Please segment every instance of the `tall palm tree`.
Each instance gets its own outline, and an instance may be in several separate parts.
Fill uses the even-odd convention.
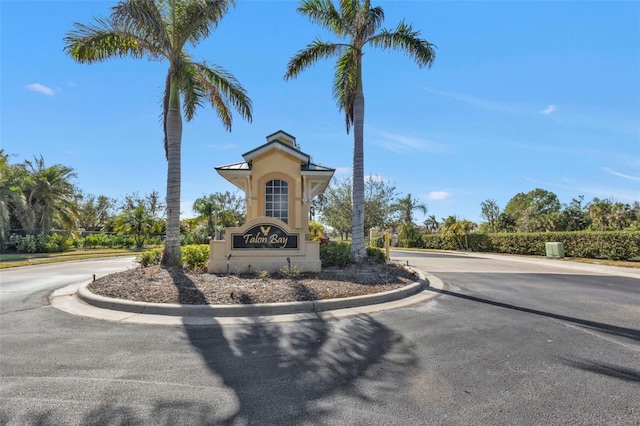
[[[162,110],[165,152],[168,164],[166,204],[167,212],[167,234],[162,264],[168,268],[181,265],[180,246],[180,205],[182,112],[188,122],[194,118],[196,109],[206,103],[210,104],[227,130],[231,130],[232,120],[232,108],[249,121],[252,117],[252,106],[245,90],[232,74],[220,67],[206,62],[195,62],[192,57],[184,48],[187,43],[194,45],[208,37],[233,4],[235,0],[123,0],[113,7],[109,18],[99,18],[89,25],[74,23],[75,29],[65,36],[65,51],[77,62],[90,64],[117,57],[148,58],[154,60],[166,60],[169,66],[166,78]]]
[[[418,199],[413,198],[411,194],[406,195],[408,196],[398,199],[395,204],[391,206],[392,210],[400,213],[405,224],[413,224],[413,211],[419,211],[426,215],[427,211],[427,207],[425,203],[420,203]]]
[[[352,255],[356,262],[361,263],[366,255],[364,240],[364,141],[363,137],[364,125],[364,100],[362,76],[362,59],[366,45],[384,49],[403,51],[415,60],[419,67],[431,66],[435,58],[435,46],[420,37],[420,32],[413,29],[403,21],[399,23],[395,30],[379,29],[384,19],[383,9],[379,7],[371,7],[370,0],[340,0],[338,10],[331,0],[303,0],[298,8],[298,12],[306,16],[312,21],[333,32],[341,40],[337,42],[326,42],[318,38],[296,54],[288,63],[285,80],[297,77],[303,70],[321,59],[337,57],[332,92],[340,110],[345,113],[346,128],[348,133],[352,124],[354,129],[352,225]]]

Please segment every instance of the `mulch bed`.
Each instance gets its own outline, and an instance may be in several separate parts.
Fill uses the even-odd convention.
[[[349,297],[382,292],[403,287],[417,281],[417,276],[412,271],[393,263],[384,264],[367,264],[342,268],[331,267],[325,268],[319,273],[301,273],[296,276],[287,276],[279,272],[257,274],[225,275],[190,271],[179,269],[165,269],[158,266],[142,267],[108,275],[95,280],[88,288],[93,293],[108,297],[153,303],[204,304],[214,304],[221,305],[267,303],[316,300]]]

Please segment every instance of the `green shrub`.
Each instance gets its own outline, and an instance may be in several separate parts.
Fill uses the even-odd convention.
[[[196,271],[202,271],[207,269],[207,267],[210,255],[210,246],[206,244],[202,244],[198,245],[190,245],[181,247],[182,261],[184,267]]]
[[[320,244],[320,258],[323,265],[332,266],[330,265],[341,267],[353,263],[353,260],[351,256],[351,247],[349,243],[331,241],[327,244]]]
[[[136,256],[135,261],[139,263],[143,267],[160,264],[162,257],[163,253],[163,249],[151,249],[153,250],[146,251],[141,253]]]
[[[376,247],[367,247],[366,250],[368,258],[376,262],[377,263],[384,263],[386,260],[385,252],[381,249]]]
[[[476,252],[491,252],[512,254],[546,256],[545,242],[563,242],[566,256],[599,259],[622,260],[640,260],[640,231],[608,231],[604,232],[584,231],[568,232],[511,233],[486,234],[482,233],[474,233],[468,235],[469,250]],[[435,234],[423,234],[421,238],[425,248],[433,249],[454,250],[459,248],[457,243],[452,236],[443,237]]]
[[[375,237],[371,240],[370,244],[372,247],[383,248],[384,248],[384,237]]]
[[[73,245],[73,239],[60,234],[53,234],[45,236],[47,238],[43,238],[43,242],[42,251],[50,253],[57,252],[63,252],[69,250]],[[41,237],[45,237],[42,233]]]
[[[37,239],[32,235],[27,235],[23,236],[15,234],[10,236],[9,241],[9,246],[15,248],[16,251],[20,253],[36,253],[37,249]]]

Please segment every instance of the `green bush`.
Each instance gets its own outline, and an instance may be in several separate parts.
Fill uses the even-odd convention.
[[[160,264],[162,257],[163,253],[163,249],[151,249],[153,250],[146,251],[141,253],[136,256],[135,261],[139,263],[143,267],[151,266]]]
[[[384,237],[375,237],[371,240],[370,244],[372,247],[383,248],[384,248]]]
[[[69,250],[73,245],[73,239],[60,234],[52,234],[47,236],[42,247],[44,251],[49,253],[56,252],[63,252]]]
[[[559,242],[563,244],[566,256],[599,259],[622,260],[640,260],[640,231],[610,231],[604,232],[582,231],[572,232],[510,233],[487,234],[475,233],[468,235],[469,250],[476,252],[492,252],[513,254],[546,256],[545,242]],[[423,234],[422,238],[425,248],[433,249],[454,250],[460,248],[452,236],[444,238],[439,235],[431,234]]]
[[[71,248],[74,243],[73,237],[60,234],[47,234],[41,233],[35,236],[30,234],[24,236],[15,234],[10,236],[8,242],[8,246],[13,248],[20,253],[48,253],[63,252]]]
[[[366,250],[368,258],[378,263],[384,263],[386,260],[385,252],[381,249],[376,247],[367,247]]]
[[[190,245],[181,247],[182,261],[184,267],[195,271],[202,271],[207,269],[207,267],[210,255],[210,246],[206,244],[201,244],[197,245]]]
[[[37,253],[37,239],[32,235],[27,235],[23,236],[15,234],[10,236],[9,241],[9,246],[15,248],[16,251],[20,253]]]
[[[320,258],[323,265],[330,266],[336,266],[341,267],[353,263],[353,260],[351,256],[351,247],[349,243],[332,241],[327,244],[320,244]]]

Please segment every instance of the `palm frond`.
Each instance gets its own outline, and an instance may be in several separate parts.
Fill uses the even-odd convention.
[[[345,26],[350,29],[353,29],[356,17],[361,7],[359,0],[340,0],[340,13],[343,19],[346,24]]]
[[[384,20],[384,10],[380,7],[371,8],[368,0],[366,6],[363,11],[365,17],[362,30],[366,38],[371,36],[376,33],[381,26]]]
[[[341,54],[343,50],[349,47],[347,44],[328,43],[316,38],[316,40],[308,45],[305,49],[301,50],[289,61],[284,78],[286,80],[297,77],[302,71],[319,60],[329,58],[335,55]]]
[[[205,94],[201,84],[198,72],[195,68],[193,63],[190,58],[185,55],[181,58],[179,70],[173,78],[176,78],[179,90],[182,95],[184,114],[186,121],[190,121],[196,116],[196,110],[204,105]]]
[[[152,0],[128,0],[120,2],[112,8],[111,16],[114,27],[132,34],[136,34],[140,38],[146,40],[155,40],[158,44],[166,47],[169,43],[167,36],[166,26],[161,12],[158,8],[158,4]]]
[[[78,23],[74,23],[74,30],[70,31],[64,38],[65,45],[63,50],[76,61],[82,63],[91,63],[103,61],[115,57],[124,57],[128,56],[136,58],[143,57],[147,52],[144,46],[140,44],[130,36],[114,29],[112,23],[106,19],[98,18],[95,24],[91,24],[87,25]]]
[[[406,24],[402,21],[393,32],[385,29],[378,34],[370,38],[368,42],[372,45],[384,49],[402,51],[414,59],[419,67],[431,66],[435,59],[436,54],[435,51],[436,46],[421,38],[419,31],[414,31],[411,26]]]
[[[228,12],[230,8],[235,5],[235,0],[190,0],[185,3],[183,8],[180,12],[175,23],[175,33],[187,36],[184,40],[180,40],[180,47],[187,41],[194,45],[206,38],[211,34],[211,30],[216,28],[221,20]]]
[[[312,22],[316,23],[329,30],[334,32],[339,35],[343,33],[346,27],[343,19],[331,0],[304,0],[297,9],[298,13],[306,16]]]
[[[349,133],[350,128],[353,123],[354,116],[353,103],[357,87],[358,71],[358,59],[359,51],[353,47],[349,47],[336,62],[332,93],[334,99],[335,99],[340,111],[344,111],[345,115],[345,121],[347,133]]]
[[[223,68],[215,65],[210,65],[205,62],[191,64],[195,72],[202,95],[211,105],[227,130],[231,130],[232,120],[231,108],[235,109],[241,116],[250,122],[252,121],[252,103],[246,91],[235,77]],[[185,108],[187,103],[185,98]]]

